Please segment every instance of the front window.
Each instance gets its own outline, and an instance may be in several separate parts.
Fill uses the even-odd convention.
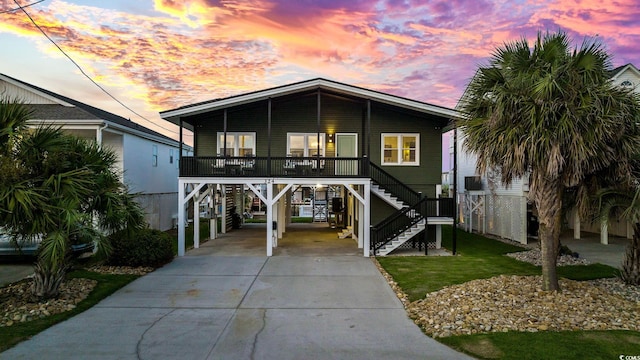
[[[419,134],[382,134],[382,146],[383,144],[381,164],[385,165],[408,165],[419,166]]]
[[[226,135],[226,151],[225,153],[224,138],[224,132],[218,132],[218,154],[224,154],[228,156],[254,156],[256,153],[256,133],[249,133],[227,132]]]
[[[287,144],[287,152],[288,156],[299,157],[309,157],[319,155],[324,157],[325,151],[325,133],[319,133],[319,143],[318,140],[318,133],[288,133]]]

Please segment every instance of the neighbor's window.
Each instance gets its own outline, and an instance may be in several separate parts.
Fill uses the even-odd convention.
[[[255,156],[256,152],[256,134],[254,133],[226,132],[226,156]],[[222,154],[225,153],[224,140],[224,132],[218,132],[218,154]]]
[[[384,165],[411,165],[415,166],[419,165],[419,134],[391,134],[387,133],[382,135],[382,156],[381,163]]]
[[[318,133],[287,133],[287,152],[288,156],[299,157],[307,157],[319,155],[324,157],[325,151],[324,147],[325,139],[325,134],[320,132],[320,142],[318,142]]]
[[[153,167],[157,167],[158,165],[158,149],[157,145],[152,145],[152,165]]]

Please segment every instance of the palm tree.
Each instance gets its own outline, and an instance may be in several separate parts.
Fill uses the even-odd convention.
[[[539,34],[531,47],[526,39],[505,44],[494,51],[488,66],[480,67],[468,86],[461,102],[461,111],[467,116],[458,124],[466,134],[466,148],[478,155],[477,168],[481,174],[492,168],[500,169],[502,183],[509,185],[513,179],[530,176],[529,200],[534,202],[539,214],[539,235],[543,260],[543,290],[559,290],[556,267],[562,218],[563,198],[568,189],[576,190],[577,194],[585,194],[586,180],[603,171],[617,175],[617,181],[626,184],[631,182],[630,160],[640,147],[640,117],[638,113],[639,98],[629,91],[614,86],[609,79],[608,71],[612,69],[611,57],[597,41],[585,40],[581,46],[572,48],[566,33]]]
[[[595,196],[596,204],[596,217],[600,220],[608,220],[612,215],[628,221],[632,224],[633,232],[633,236],[631,242],[627,247],[623,260],[620,276],[625,283],[633,285],[640,285],[640,186],[636,183],[636,187],[626,188],[605,188],[600,190]]]
[[[102,250],[105,242],[99,241],[112,232],[126,228],[137,228],[144,224],[142,210],[122,183],[114,169],[116,158],[113,152],[102,148],[97,144],[64,133],[58,128],[43,126],[27,131],[24,125],[29,118],[29,111],[4,111],[3,107],[16,107],[12,100],[0,100],[0,115],[8,113],[12,119],[0,119],[3,129],[0,136],[7,134],[7,144],[0,152],[0,165],[3,171],[0,175],[0,217],[0,224],[15,239],[41,240],[36,262],[33,294],[38,297],[55,297],[69,267],[72,246],[77,242],[95,241]],[[11,124],[13,130],[7,129],[6,124]]]

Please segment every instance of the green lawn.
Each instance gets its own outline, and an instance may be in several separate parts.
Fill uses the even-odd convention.
[[[488,278],[500,275],[541,275],[541,268],[503,255],[507,253],[527,250],[524,248],[508,244],[479,235],[458,231],[457,248],[458,256],[426,257],[417,256],[413,257],[382,257],[376,258],[380,263],[407,294],[410,300],[414,301],[424,297],[426,293],[435,291],[450,285],[459,284],[476,279]],[[558,268],[559,276],[577,280],[586,280],[607,277],[614,277],[617,270],[609,266],[598,264],[583,266],[567,266]],[[451,227],[444,227],[442,246],[451,250]]]
[[[135,275],[114,275],[102,274],[81,270],[77,270],[68,274],[68,278],[86,278],[98,281],[97,285],[87,298],[78,304],[75,309],[63,313],[57,314],[44,318],[23,323],[19,323],[9,327],[0,327],[0,352],[4,351],[46,329],[51,326],[70,318],[92,307],[100,301],[137,278],[139,277]]]
[[[423,298],[426,293],[436,291],[444,287],[477,279],[482,279],[502,275],[541,275],[541,268],[502,255],[527,249],[459,230],[457,240],[458,256],[428,257],[380,257],[376,259],[413,301]],[[640,333],[627,331],[579,331],[575,332],[550,332],[528,333],[515,332],[482,334],[437,338],[440,342],[478,358],[490,359],[617,359],[621,354],[640,355]],[[617,269],[601,264],[593,264],[585,266],[565,266],[557,268],[559,276],[576,280],[586,280],[615,276]],[[451,250],[451,227],[443,227],[443,247]]]

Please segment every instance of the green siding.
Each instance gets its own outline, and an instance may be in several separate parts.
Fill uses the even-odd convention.
[[[389,106],[375,105],[372,108],[371,131],[371,161],[377,164],[381,164],[381,134],[386,133],[420,133],[420,166],[381,166],[384,170],[400,180],[415,190],[431,197],[435,196],[435,184],[441,183],[441,174],[442,162],[441,158],[442,134],[435,121],[430,121],[428,115],[422,114],[418,115],[401,111],[396,111]]]
[[[367,146],[363,133],[366,110],[366,99],[356,100],[323,93],[321,97],[321,119],[319,128],[317,122],[317,93],[291,95],[272,99],[271,156],[285,156],[287,152],[287,133],[291,132],[358,133],[358,155],[362,156]],[[381,164],[381,133],[420,133],[420,166],[383,166],[382,168],[415,190],[429,196],[435,196],[435,185],[441,182],[441,153],[442,135],[436,119],[432,116],[377,103],[371,103],[371,125],[370,160],[376,164]],[[267,156],[268,146],[268,100],[263,100],[230,108],[227,114],[227,132],[256,132],[256,156]],[[216,133],[223,131],[223,110],[213,112],[184,120],[195,126],[195,156],[216,156]],[[330,157],[335,155],[334,144],[326,143],[326,156]]]

